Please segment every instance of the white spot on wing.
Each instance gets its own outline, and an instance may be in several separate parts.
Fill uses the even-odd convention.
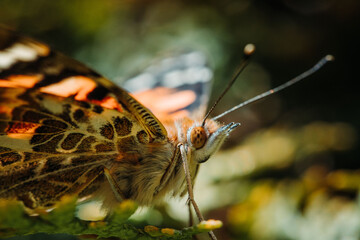
[[[211,80],[212,76],[212,72],[209,68],[203,67],[192,67],[182,71],[180,70],[174,71],[168,72],[170,73],[165,74],[163,81],[163,85],[170,88],[175,88],[185,84],[195,84],[201,82],[207,82]]]
[[[165,75],[163,81],[163,85],[170,88],[174,88],[179,86],[183,84],[184,80],[183,72],[179,70],[175,71],[172,71],[166,74]]]
[[[191,52],[187,54],[184,54],[184,56],[185,64],[190,67],[197,66],[205,66],[206,64],[206,59],[205,55],[200,52],[194,51],[196,52]]]
[[[185,72],[185,82],[189,84],[194,84],[198,82],[207,82],[211,80],[213,75],[211,70],[209,68],[205,67],[194,67],[187,69]]]
[[[20,43],[15,43],[10,47],[0,52],[0,69],[4,69],[8,68],[12,65],[18,61],[24,61],[26,62],[35,60],[38,56],[38,52],[33,48],[24,44]]]
[[[126,81],[126,82],[124,85],[124,86],[127,90],[131,92],[135,91],[139,91],[149,89],[153,87],[156,83],[156,81],[153,75],[149,73],[144,73],[137,76]]]

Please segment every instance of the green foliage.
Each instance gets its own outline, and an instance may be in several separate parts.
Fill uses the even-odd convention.
[[[143,229],[139,228],[127,223],[127,219],[136,211],[137,207],[136,203],[129,201],[125,201],[119,204],[112,215],[108,217],[105,221],[99,221],[95,222],[89,221],[83,221],[75,217],[76,203],[76,198],[72,197],[65,197],[55,207],[52,211],[36,210],[29,213],[23,206],[21,202],[4,200],[0,200],[0,238],[39,233],[55,234],[59,233],[63,233],[80,236],[81,237],[94,236],[99,239],[114,237],[121,239],[179,239],[191,239],[194,234],[206,232],[221,227],[222,223],[220,221],[212,220],[202,222],[192,227],[185,228],[181,230],[166,228],[161,229],[154,226],[147,226]]]

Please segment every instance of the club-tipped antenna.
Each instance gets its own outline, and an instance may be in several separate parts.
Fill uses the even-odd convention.
[[[248,63],[251,55],[254,53],[255,49],[255,45],[253,44],[247,44],[244,48],[244,54],[240,64],[237,70],[230,81],[225,89],[222,93],[217,99],[205,116],[202,122],[202,126],[206,125],[205,124],[205,122],[208,117],[212,112],[216,106],[228,91],[234,83],[242,71],[244,70]]]
[[[317,71],[324,66],[327,62],[332,61],[335,59],[332,55],[327,55],[324,57],[311,68],[301,74],[290,80],[279,86],[269,90],[250,99],[236,106],[213,118],[211,119],[216,120],[234,111],[251,103],[255,102],[264,98],[270,95],[278,92],[298,82],[311,75]]]

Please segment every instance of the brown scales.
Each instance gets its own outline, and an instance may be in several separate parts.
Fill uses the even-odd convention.
[[[39,95],[34,92],[34,99],[29,95],[24,97],[34,102],[35,107],[24,105],[15,106],[11,114],[7,114],[1,118],[5,120],[0,122],[6,125],[2,131],[10,137],[17,133],[25,133],[32,137],[27,142],[28,150],[19,153],[11,148],[1,147],[0,155],[1,159],[0,172],[0,179],[3,184],[0,188],[0,197],[16,197],[21,200],[29,207],[49,206],[65,193],[70,194],[79,193],[102,174],[105,162],[119,161],[125,159],[116,149],[113,141],[100,140],[95,136],[101,136],[108,140],[113,140],[116,135],[118,149],[125,152],[129,150],[129,144],[149,143],[148,134],[142,129],[132,133],[134,119],[130,120],[126,116],[117,117],[113,116],[111,120],[101,126],[95,135],[92,131],[88,133],[79,127],[85,115],[97,114],[93,109],[100,109],[88,104],[67,104],[68,100],[64,101],[59,99],[58,103],[64,106],[61,113],[52,113],[38,102]],[[78,153],[89,153],[88,156],[69,156],[61,154],[62,150]],[[41,94],[41,101],[57,98]],[[127,159],[135,159],[133,153],[129,153]],[[6,141],[5,134],[0,140],[0,144]],[[33,156],[38,156],[44,153],[42,157],[31,160]],[[101,153],[108,154],[111,151],[112,155],[102,155],[91,155]],[[19,90],[5,89],[9,92]],[[5,166],[12,171],[6,172]],[[82,106],[76,109],[72,106]],[[25,164],[25,154],[28,158]],[[83,167],[88,171],[82,171]],[[27,193],[19,195],[19,192]],[[11,122],[15,120],[21,122]],[[89,120],[86,124],[91,124]],[[1,104],[5,104],[4,100]],[[58,155],[59,157],[52,157]]]

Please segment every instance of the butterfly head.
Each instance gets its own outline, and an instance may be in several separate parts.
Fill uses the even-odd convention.
[[[187,132],[187,144],[192,150],[192,158],[198,163],[202,163],[207,161],[222,145],[226,139],[233,130],[241,124],[237,123],[231,123],[224,126],[217,127],[219,126],[213,120],[208,120],[204,126],[200,125],[195,125],[189,128]]]

